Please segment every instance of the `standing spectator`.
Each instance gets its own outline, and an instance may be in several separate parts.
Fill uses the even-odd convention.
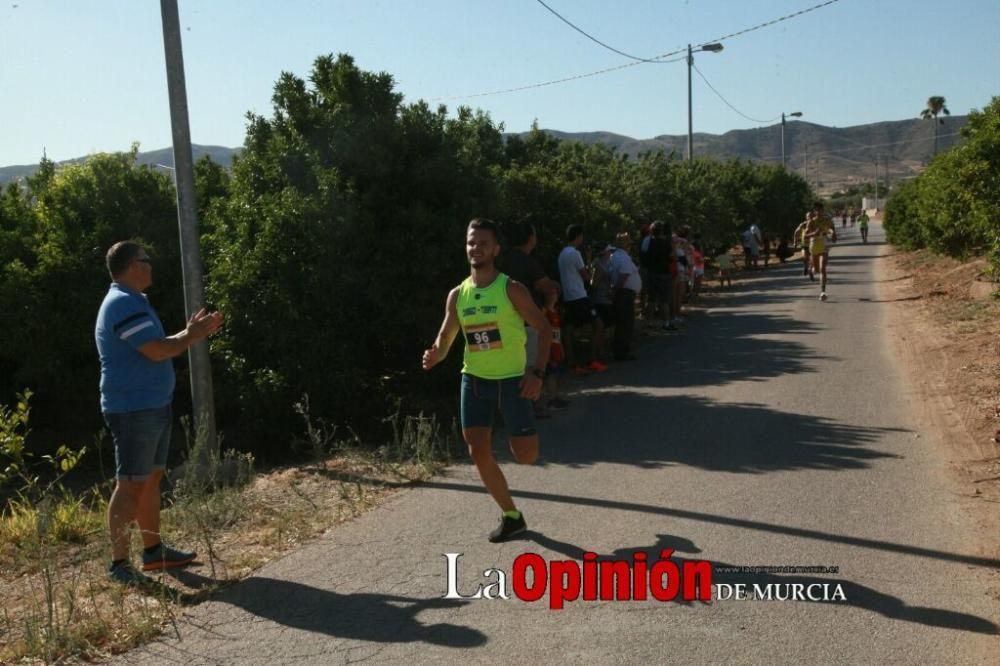
[[[632,241],[628,233],[621,233],[616,238],[617,247],[611,248],[610,273],[614,305],[615,329],[613,343],[614,358],[619,361],[635,360],[635,356],[631,352],[631,344],[634,327],[636,298],[643,286],[639,272],[630,255]]]
[[[592,251],[591,272],[592,276],[591,283],[591,299],[606,329],[614,326],[616,321],[613,308],[612,291],[611,264],[612,253],[615,248],[609,243],[598,243]]]
[[[138,523],[143,543],[142,568],[147,571],[184,566],[195,560],[196,553],[178,550],[162,543],[160,532],[160,483],[168,457],[172,426],[172,403],[175,381],[172,359],[219,330],[223,318],[219,312],[206,313],[204,309],[191,316],[185,329],[169,337],[144,293],[153,283],[152,262],[145,249],[136,242],[124,241],[113,245],[107,252],[106,263],[112,282],[99,310],[95,327],[95,338],[101,366],[101,408],[115,447],[116,485],[108,505],[108,524],[111,538],[112,560],[108,575],[114,580],[129,585],[144,585],[152,582],[129,562],[129,529],[133,521]]]
[[[718,267],[720,283],[720,288],[725,288],[727,281],[730,288],[732,286],[733,262],[732,258],[727,247],[715,257],[715,262]]]
[[[691,299],[695,300],[699,297],[701,286],[705,273],[704,255],[700,238],[697,238],[691,245],[692,269],[692,288]]]
[[[544,311],[556,309],[559,295],[559,285],[546,275],[542,265],[532,254],[537,245],[537,235],[534,226],[526,221],[509,225],[505,230],[507,239],[511,246],[510,250],[502,255],[498,264],[499,269],[515,281],[525,285],[539,309]],[[526,322],[526,358],[530,364],[537,356],[539,331]],[[533,403],[537,419],[549,417],[546,404],[553,397],[545,394],[544,385],[541,397]]]
[[[567,316],[564,324],[574,328],[590,324],[593,330],[591,337],[591,359],[588,365],[579,364],[577,355],[576,371],[603,371],[608,367],[599,359],[603,358],[605,329],[586,291],[585,284],[592,278],[579,251],[583,243],[583,229],[581,225],[573,224],[568,227],[566,233],[566,244],[558,258],[558,263],[563,291],[563,298]],[[564,348],[568,354],[574,348],[572,331],[568,331],[566,336]]]
[[[744,255],[744,268],[749,271],[752,268],[753,254],[753,236],[751,231],[748,227],[740,235],[742,248]]]
[[[690,227],[682,226],[672,238],[673,246],[672,258],[673,262],[671,271],[674,277],[672,299],[672,324],[679,327],[683,322],[681,312],[687,297],[688,261],[687,253],[688,249],[687,236]]]
[[[663,317],[663,327],[670,326],[670,309],[672,289],[672,278],[670,272],[670,261],[671,247],[669,239],[670,231],[665,223],[658,220],[652,224],[648,248],[644,256],[647,270],[648,282],[645,286],[648,294],[648,312],[651,320],[657,317]]]
[[[640,276],[642,283],[642,289],[640,293],[640,312],[644,318],[649,317],[649,281],[647,263],[647,256],[648,250],[652,237],[652,225],[648,224],[643,224],[640,229],[639,254],[639,264]]]

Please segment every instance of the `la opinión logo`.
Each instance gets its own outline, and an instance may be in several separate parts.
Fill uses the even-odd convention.
[[[666,602],[681,599],[685,601],[709,601],[712,597],[712,564],[705,560],[683,560],[680,566],[672,560],[673,549],[663,549],[658,560],[650,561],[646,552],[636,551],[630,559],[599,559],[597,553],[585,552],[582,563],[572,559],[547,561],[537,553],[524,553],[514,559],[509,577],[504,569],[493,568],[482,571],[482,581],[476,584],[475,591],[463,595],[459,590],[459,563],[462,553],[444,553],[447,565],[447,590],[444,599],[487,600],[509,600],[512,594],[522,601],[537,602],[548,593],[550,609],[561,610],[568,601],[643,601],[650,599]]]

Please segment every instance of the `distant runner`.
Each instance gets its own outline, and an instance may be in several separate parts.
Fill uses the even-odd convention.
[[[496,410],[501,409],[515,460],[521,464],[531,464],[538,458],[539,440],[535,427],[532,402],[540,397],[552,338],[551,326],[534,302],[527,288],[497,270],[494,263],[501,249],[496,223],[477,217],[467,227],[466,251],[471,270],[470,276],[448,294],[444,320],[434,344],[423,353],[422,368],[429,370],[445,359],[456,336],[461,332],[465,338],[460,407],[463,436],[485,487],[503,511],[499,526],[488,535],[491,542],[500,542],[527,530],[526,522],[512,500],[505,476],[493,456],[492,433]],[[537,355],[526,372],[525,323],[538,331]]]
[[[809,248],[809,243],[805,236],[805,232],[812,217],[812,212],[806,213],[806,218],[795,230],[793,234],[793,240],[800,245],[802,249],[803,265],[803,276],[809,276],[811,280],[815,279],[811,271],[812,265]]]
[[[809,242],[809,251],[812,259],[813,273],[817,272],[821,273],[821,290],[820,301],[826,301],[827,268],[829,257],[828,242],[836,242],[837,238],[835,226],[829,218],[824,214],[822,202],[817,201],[815,205],[804,235]]]
[[[867,244],[869,224],[869,217],[866,211],[862,210],[857,220],[863,243]]]

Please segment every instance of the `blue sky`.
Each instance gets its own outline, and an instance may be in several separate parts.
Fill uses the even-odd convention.
[[[243,142],[246,111],[269,114],[272,85],[282,70],[307,77],[314,57],[328,53],[349,52],[363,69],[391,72],[409,102],[420,98],[483,108],[509,131],[525,131],[536,117],[541,126],[569,131],[607,130],[639,138],[687,132],[686,68],[683,63],[643,64],[607,74],[516,93],[467,98],[461,96],[563,78],[630,62],[574,32],[534,0],[180,0],[192,134],[196,143],[236,146]],[[1000,0],[842,0],[814,12],[725,41],[722,54],[697,53],[696,66],[733,105],[752,118],[769,121],[784,111],[804,111],[804,120],[840,127],[917,116],[929,95],[945,95],[953,115],[984,106],[1000,89]],[[170,145],[170,128],[158,0],[4,0],[0,13],[0,165],[38,162],[43,146],[55,161],[99,151],[124,150],[137,140],[145,151]],[[818,4],[818,0],[548,0],[547,4],[607,44],[646,58],[716,38]],[[717,133],[762,125],[734,113],[694,75],[694,131]]]

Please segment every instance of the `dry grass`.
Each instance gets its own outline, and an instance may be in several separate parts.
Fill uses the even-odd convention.
[[[130,649],[169,628],[181,604],[196,603],[214,590],[247,577],[264,564],[384,501],[398,486],[432,475],[441,465],[432,461],[400,462],[358,451],[341,450],[337,455],[305,467],[286,468],[243,478],[244,484],[217,488],[179,487],[164,508],[161,521],[165,540],[198,550],[202,566],[189,569],[192,575],[182,579],[161,578],[168,587],[142,592],[123,588],[107,579],[107,538],[104,526],[105,502],[99,493],[85,501],[67,496],[41,508],[24,502],[12,503],[0,519],[0,591],[5,603],[0,619],[0,663],[24,660],[50,662],[72,659],[98,659]],[[138,554],[141,544],[135,533],[132,552]]]

